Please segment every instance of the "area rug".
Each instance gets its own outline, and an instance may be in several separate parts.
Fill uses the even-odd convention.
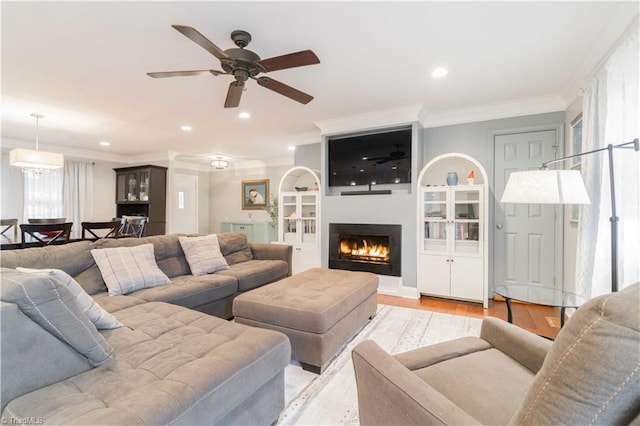
[[[395,354],[423,346],[464,336],[479,336],[481,319],[385,305],[379,305],[377,315],[347,345],[320,376],[303,370],[293,361],[285,370],[285,408],[280,417],[277,425],[358,425],[357,394],[355,379],[351,358],[351,350],[359,343],[368,339],[373,340],[389,353]]]

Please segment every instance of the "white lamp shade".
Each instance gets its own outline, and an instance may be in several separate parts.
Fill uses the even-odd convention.
[[[50,169],[56,169],[64,167],[64,158],[63,154],[48,152],[44,151],[15,148],[10,153],[10,165],[25,168]]]
[[[532,170],[532,171],[511,172],[500,202],[505,203],[555,204],[591,204],[581,175],[578,170]]]

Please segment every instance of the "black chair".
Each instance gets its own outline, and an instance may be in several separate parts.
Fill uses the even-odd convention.
[[[65,223],[52,223],[30,224],[20,224],[22,241],[21,242],[22,248],[26,247],[27,239],[27,234],[37,241],[32,241],[32,243],[40,242],[42,246],[47,246],[55,242],[60,243],[69,243],[73,222],[67,222]]]
[[[66,222],[66,218],[62,217],[64,218],[29,218],[28,220],[29,224],[55,224],[64,223]]]
[[[18,219],[0,219],[0,226],[4,228],[1,230],[0,235],[10,241],[16,243],[18,238]],[[10,239],[10,237],[6,236],[5,233],[12,228],[13,226],[13,240]]]
[[[103,238],[118,238],[121,225],[121,220],[112,220],[114,221],[100,222],[81,222],[82,228],[82,240],[95,240]],[[101,236],[95,233],[95,231],[99,230],[109,230],[107,233]],[[88,232],[90,235],[87,239],[86,233]]]

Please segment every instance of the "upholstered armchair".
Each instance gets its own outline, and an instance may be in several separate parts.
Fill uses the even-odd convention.
[[[483,319],[480,337],[466,337],[391,356],[372,341],[366,341],[355,347],[352,354],[357,384],[360,421],[362,425],[492,424],[496,425],[509,424],[619,424],[640,423],[640,282],[619,292],[594,298],[577,310],[553,342],[547,340],[496,318]]]

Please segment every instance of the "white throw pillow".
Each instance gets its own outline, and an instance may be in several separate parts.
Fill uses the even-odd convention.
[[[105,310],[88,295],[80,285],[70,275],[63,271],[58,269],[36,269],[17,267],[16,270],[22,273],[42,273],[47,274],[61,282],[68,288],[75,299],[77,304],[90,321],[95,325],[97,329],[111,329],[124,326],[113,315]]]
[[[155,261],[153,244],[150,243],[131,247],[121,247],[90,250],[96,262],[107,287],[110,296],[126,294],[136,290],[170,284],[170,279],[160,270]]]
[[[228,269],[229,267],[221,252],[217,235],[213,234],[208,236],[196,237],[179,237],[179,241],[185,254],[186,259],[194,276],[209,274],[221,270]]]

